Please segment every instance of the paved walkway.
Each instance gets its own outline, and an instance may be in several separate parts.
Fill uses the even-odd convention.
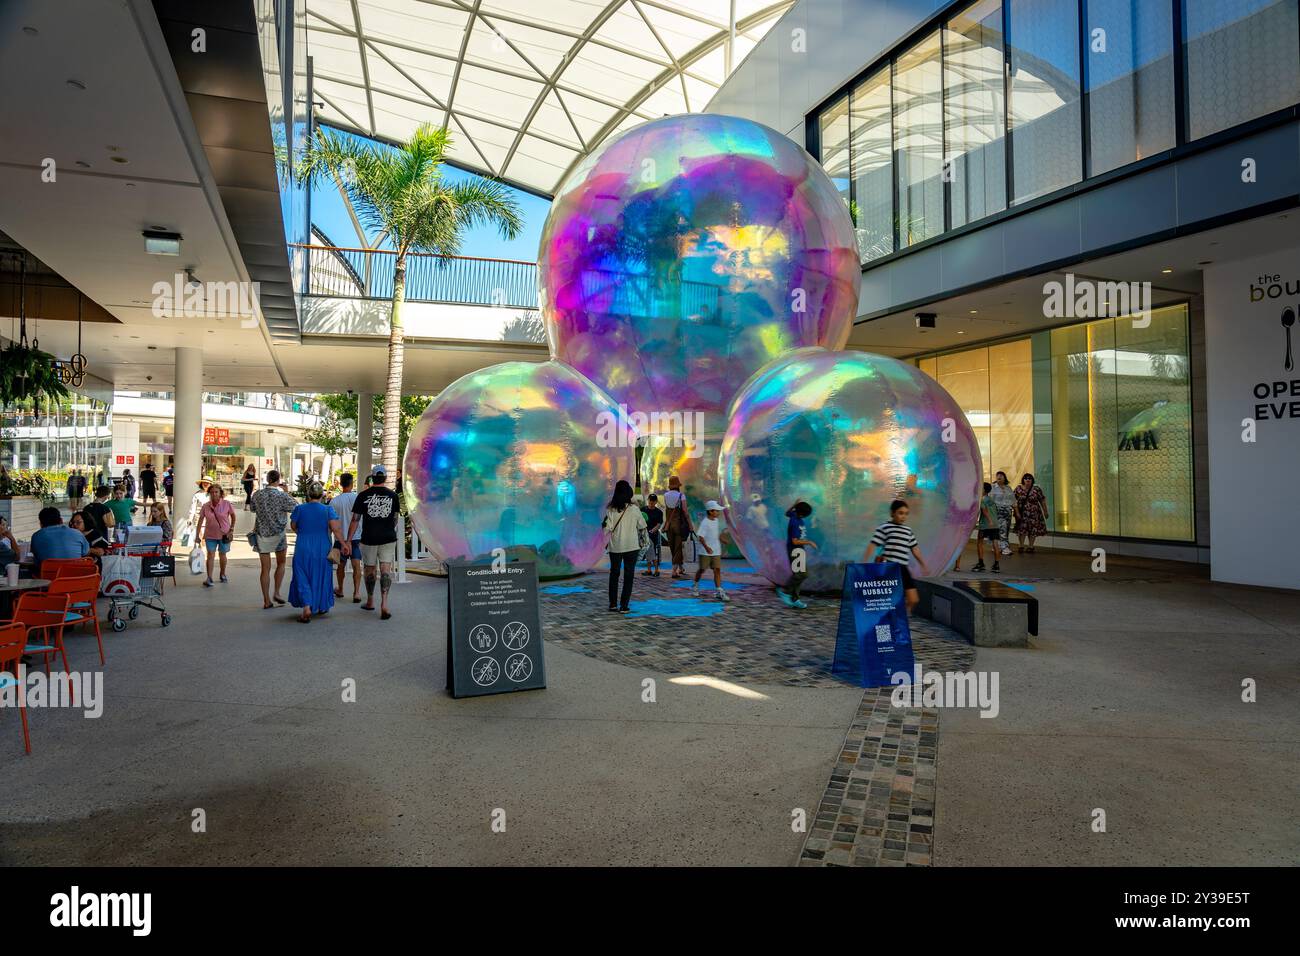
[[[105,711],[97,721],[68,710],[31,712],[34,755],[24,758],[15,715],[0,711],[0,863],[752,864],[1293,863],[1300,854],[1297,766],[1300,749],[1300,595],[1209,585],[1198,569],[1113,561],[1106,577],[1089,573],[1087,555],[1039,554],[1006,566],[1005,578],[1034,588],[1044,605],[1044,631],[1029,650],[978,650],[973,667],[1000,673],[1000,717],[981,720],[973,710],[893,709],[877,694],[824,679],[832,603],[818,602],[810,612],[788,612],[760,585],[738,591],[719,615],[687,618],[620,617],[606,613],[600,575],[561,584],[591,589],[545,596],[548,690],[455,702],[444,695],[445,583],[426,577],[394,588],[394,619],[383,623],[349,603],[305,627],[287,610],[261,611],[253,561],[234,561],[231,584],[208,591],[187,575],[166,597],[176,623],[166,630],[147,612],[120,635],[106,632]],[[973,650],[925,624],[917,627],[918,655],[940,669],[967,666]],[[667,583],[638,577],[634,601],[679,600]],[[92,640],[72,639],[73,667],[97,666]],[[1259,704],[1240,703],[1242,678],[1258,681]],[[1092,833],[1093,810],[1106,810],[1106,833]]]

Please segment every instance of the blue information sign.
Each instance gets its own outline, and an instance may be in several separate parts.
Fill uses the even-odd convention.
[[[853,563],[846,565],[844,577],[833,669],[833,674],[853,681],[864,688],[890,686],[892,673],[903,671],[911,677],[914,663],[900,567],[892,563]]]

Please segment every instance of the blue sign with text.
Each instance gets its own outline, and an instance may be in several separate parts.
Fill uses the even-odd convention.
[[[908,618],[904,603],[903,584],[899,564],[887,563],[854,563],[846,564],[832,673],[866,687],[891,686],[891,674],[900,671],[912,675],[914,663]]]

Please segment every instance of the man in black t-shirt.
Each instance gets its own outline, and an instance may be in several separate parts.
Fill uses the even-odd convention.
[[[377,566],[381,593],[381,620],[388,620],[391,616],[388,606],[388,596],[392,581],[392,571],[398,545],[396,527],[399,510],[397,494],[385,486],[387,474],[383,465],[374,467],[371,486],[357,496],[352,508],[352,518],[346,540],[355,540],[359,521],[361,525],[360,536],[367,600],[362,609],[373,610]]]
[[[114,527],[115,517],[105,502],[112,492],[108,486],[102,486],[95,489],[95,500],[81,511],[86,527],[86,536],[91,548],[108,549],[110,541],[110,528]]]

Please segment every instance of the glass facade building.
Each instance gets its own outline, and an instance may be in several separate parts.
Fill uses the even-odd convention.
[[[1077,184],[1300,103],[1300,0],[978,0],[954,8],[929,32],[875,63],[818,110],[808,128],[817,143],[809,143],[842,193],[854,219],[864,264]]]
[[[916,364],[954,396],[976,432],[988,480],[1003,470],[1013,485],[1028,471],[1048,496],[1050,532],[1191,543],[1196,537],[1193,462],[1193,427],[1187,306],[1154,309],[1146,326],[1128,316],[1074,324],[1032,334],[1023,338],[920,358]]]

